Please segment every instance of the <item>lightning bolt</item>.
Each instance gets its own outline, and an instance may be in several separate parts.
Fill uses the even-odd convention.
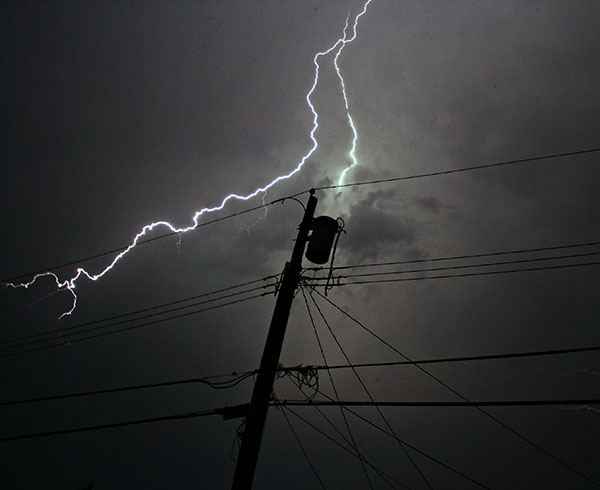
[[[343,34],[343,38],[342,43],[337,52],[334,58],[334,66],[340,82],[342,94],[344,100],[345,108],[348,124],[352,131],[353,135],[350,152],[348,154],[351,160],[351,164],[343,170],[338,181],[338,185],[343,185],[346,174],[354,167],[359,164],[355,154],[358,138],[358,133],[350,112],[344,79],[342,75],[338,64],[338,60],[345,46],[356,39],[358,22],[361,16],[365,14],[371,0],[368,0],[364,5],[362,11],[355,17],[351,38],[346,38],[346,32],[348,27],[349,15],[347,16]]]
[[[264,215],[260,217],[253,223],[247,227],[246,231],[249,235],[250,234],[250,230],[254,227],[259,223],[267,218],[268,214],[268,208],[266,202],[266,193],[264,193],[261,198],[262,200],[264,211]]]
[[[315,67],[313,83],[305,98],[308,106],[313,116],[313,125],[308,137],[312,143],[310,148],[289,173],[279,176],[263,187],[258,188],[249,194],[243,195],[233,193],[228,195],[216,206],[202,208],[194,213],[191,226],[179,228],[166,221],[158,221],[145,225],[135,236],[133,240],[125,249],[115,256],[111,263],[99,272],[94,274],[80,267],[76,269],[76,273],[73,277],[61,281],[57,274],[49,271],[37,274],[28,282],[18,283],[4,283],[5,286],[15,288],[28,288],[44,277],[50,277],[55,281],[57,290],[67,290],[73,295],[73,303],[69,310],[60,315],[59,319],[72,314],[76,308],[78,298],[75,290],[77,281],[83,277],[95,282],[112,270],[131,250],[135,248],[143,237],[155,229],[163,227],[174,233],[182,234],[194,230],[198,227],[200,218],[205,214],[216,212],[222,210],[228,202],[233,200],[246,201],[266,192],[280,182],[289,179],[301,170],[306,162],[319,146],[315,134],[319,126],[319,116],[311,100],[313,94],[319,82],[319,59],[335,51],[334,65],[341,83],[348,121],[354,133],[354,137],[350,154],[353,162],[343,173],[341,179],[350,168],[357,164],[354,152],[358,136],[351,117],[343,79],[337,63],[339,57],[345,46],[356,39],[358,21],[366,12],[368,7],[372,0],[368,0],[364,3],[362,11],[355,16],[351,38],[347,36],[348,18],[341,37],[330,47],[324,51],[318,52],[313,56],[313,63]]]

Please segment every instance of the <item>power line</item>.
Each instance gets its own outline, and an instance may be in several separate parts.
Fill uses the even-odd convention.
[[[67,345],[101,337],[148,326],[185,317],[212,310],[244,302],[271,294],[271,292],[267,292],[255,295],[222,304],[204,308],[199,310],[183,313],[166,318],[160,319],[107,332],[104,332],[89,336],[68,341],[67,343],[62,343],[62,342],[50,345],[38,347],[16,352],[1,355],[0,359],[20,355],[26,353],[48,349]]]
[[[64,338],[109,328],[120,325],[179,311],[201,305],[211,303],[225,299],[274,286],[276,284],[271,284],[253,288],[195,303],[145,315],[134,318],[127,319],[105,325],[96,326],[84,329],[79,329],[85,324],[78,326],[69,328],[68,331],[78,327],[79,330],[68,333],[63,333],[65,329],[53,332],[60,340],[59,344],[64,344]],[[50,338],[46,339],[39,339],[15,345],[1,347],[0,351],[4,351],[57,340],[56,338]],[[267,292],[264,294],[271,294],[271,292]],[[72,341],[67,339],[67,343]],[[89,322],[93,324],[98,322]]]
[[[566,349],[495,354],[427,359],[408,361],[380,362],[376,363],[363,363],[340,365],[318,365],[287,367],[281,367],[277,370],[282,373],[287,373],[297,371],[305,371],[309,368],[316,370],[330,370],[354,368],[385,367],[419,364],[431,364],[479,361],[559,355],[600,351],[600,346],[591,346]],[[56,400],[101,394],[166,386],[195,383],[207,383],[212,379],[226,377],[242,377],[244,381],[249,375],[254,375],[256,370],[251,371],[244,371],[198,378],[191,378],[124,387],[111,388],[98,390],[40,397],[4,402],[0,402],[0,406],[4,406],[44,401]],[[209,383],[216,385],[221,383]]]
[[[405,441],[403,441],[406,446],[425,457],[449,470],[454,473],[479,486],[488,490],[492,489],[484,484],[470,477],[464,473],[454,468],[410,444]],[[363,421],[387,435],[393,438],[394,436],[383,428],[374,423],[348,407],[344,406],[343,409],[347,411]]]
[[[404,439],[402,443],[411,449],[432,461],[479,486],[488,490],[492,490],[489,487],[450,466],[427,453],[406,442]],[[342,409],[352,414],[392,438],[397,440],[397,436],[393,432],[383,428],[354,411],[346,406],[342,406]],[[330,396],[320,391],[317,392],[331,401],[335,401]],[[320,412],[318,405],[315,409]]]
[[[255,370],[239,374],[235,373],[227,376],[236,377],[232,380],[217,382],[209,380],[225,375],[197,378],[189,378],[185,379],[161,382],[105,389],[93,390],[89,391],[56,395],[9,401],[0,402],[0,406],[6,406],[46,401],[52,401],[64,399],[76,398],[104,394],[131,391],[170,386],[189,384],[203,384],[215,389],[225,389],[232,388],[255,374]]]
[[[448,256],[385,262],[360,264],[341,266],[334,266],[332,270],[338,270],[369,267],[378,267],[396,265],[401,265],[432,262],[479,258],[536,252],[585,247],[600,245],[600,240],[593,242],[589,242],[550,246],[494,252],[488,252],[472,254]],[[312,267],[304,270],[318,271],[321,270],[329,270],[329,267]]]
[[[486,164],[482,164],[459,168],[411,175],[398,177],[337,185],[322,186],[314,189],[316,190],[323,190],[370,185],[408,180],[445,175],[476,170],[504,166],[527,163],[538,161],[593,153],[600,152],[600,148],[593,148],[589,149],[570,152],[552,154],[518,159]]]
[[[201,417],[212,415],[221,415],[221,409],[212,409],[214,410],[196,411],[187,413],[170,415],[166,416],[132,420],[107,424],[65,429],[60,430],[34,433],[0,437],[0,442],[4,442],[34,438],[52,436],[89,431],[113,428],[165,421],[177,420]]]
[[[64,338],[109,328],[116,326],[175,312],[201,305],[211,303],[258,290],[265,289],[275,286],[275,284],[269,284],[257,287],[233,293],[191,304],[177,307],[162,311],[152,313],[134,318],[122,320],[105,325],[101,325],[93,327],[81,329],[84,325],[94,324],[99,322],[91,322],[84,324],[53,332],[60,340],[60,344],[64,343]],[[0,347],[0,351],[5,351],[51,341],[56,341],[56,338],[31,340],[30,341],[15,345]],[[76,328],[79,330],[68,333],[64,333],[65,330],[72,330]],[[269,294],[272,292],[268,292],[264,294]],[[127,316],[130,314],[126,314],[122,316]],[[149,308],[152,310],[157,308]]]
[[[332,428],[342,439],[348,446],[352,447],[352,443],[335,425],[330,419],[319,407],[315,407],[315,409],[319,414]],[[299,380],[289,375],[287,372],[287,377],[307,400],[311,398],[303,391]],[[370,466],[382,479],[386,484],[392,488],[395,488],[389,481],[386,477],[385,473],[382,472],[373,466],[371,464]],[[355,453],[361,456],[368,465],[369,463],[367,459],[361,454],[357,452]],[[282,407],[283,411],[287,410],[287,407]],[[336,444],[341,445],[340,442]],[[318,391],[317,389],[315,395]],[[343,412],[343,407],[341,409]]]
[[[270,275],[262,278],[215,290],[191,296],[181,299],[161,304],[120,314],[91,321],[72,326],[61,328],[59,332],[55,329],[6,340],[0,342],[0,346],[7,344],[50,335],[62,334],[65,332],[96,324],[110,321],[151,311],[158,309],[167,307],[208,296],[228,291],[278,277],[277,275]],[[271,286],[266,284],[265,288]]]
[[[58,265],[37,270],[33,272],[25,273],[1,280],[0,282],[5,283],[12,282],[20,278],[32,276],[49,271],[54,271],[66,267],[86,262],[95,259],[121,252],[130,246],[126,245],[108,251],[102,252]],[[218,218],[198,224],[194,229],[195,230],[199,228],[220,222],[252,212],[297,196],[307,193],[309,191],[306,190],[266,203]],[[140,241],[135,245],[138,246],[181,234],[177,232],[170,232],[155,237]]]
[[[313,289],[318,295],[343,314],[367,332],[406,360],[412,363],[416,368],[467,403],[471,402],[465,396],[437,377],[420,365],[415,363],[404,354],[381,337],[370,330],[357,319],[348,313],[314,288]],[[479,406],[475,405],[475,408],[484,415],[516,436],[563,466],[595,485],[600,487],[600,484],[572,466],[522,434]]]
[[[300,449],[308,463],[312,471],[320,485],[323,490],[326,490],[326,488],[310,458],[300,439],[287,415],[285,410],[281,408],[281,412]],[[278,400],[277,396],[273,392],[275,400]]]
[[[380,362],[376,363],[362,363],[350,365],[313,365],[307,366],[285,367],[280,368],[280,371],[300,371],[309,368],[317,370],[329,370],[355,368],[380,367],[405,365],[446,363],[479,361],[518,358],[572,354],[577,353],[600,351],[600,346],[590,346],[567,349],[562,349],[509,353],[454,357],[427,359],[408,361]]]
[[[283,405],[282,408],[288,411],[296,417],[312,428],[316,431],[339,447],[353,456],[357,458],[361,459],[370,467],[375,471],[384,475],[388,478],[393,481],[397,484],[409,490],[411,489],[390,475],[378,469],[361,455],[354,452],[330,436],[306,419],[298,414],[288,406]]]
[[[562,269],[566,268],[581,267],[600,265],[600,262],[591,262],[559,265],[539,267],[535,267],[515,269],[492,271],[484,271],[460,274],[452,274],[423,277],[417,277],[390,279],[363,280],[348,282],[339,282],[334,285],[338,286],[354,285],[365,284],[376,284],[402,282],[430,280],[452,278],[471,277],[491,275],[516,273],[527,272]],[[314,279],[306,278],[310,281],[324,281],[326,278],[318,278]],[[312,287],[323,284],[314,283],[309,285]]]
[[[314,332],[323,361],[326,366],[327,360],[318,333],[308,302],[304,289],[305,288],[301,288],[302,295],[306,306],[308,315]],[[362,456],[354,437],[350,426],[346,416],[343,410],[340,411],[350,438],[350,444],[356,453]],[[363,472],[370,488],[373,489],[373,486],[363,461],[365,459],[361,457],[360,461]],[[336,399],[339,400],[338,392],[332,376],[329,371],[328,374]]]
[[[323,186],[315,188],[314,190],[322,190],[369,185],[438,176],[487,168],[497,167],[531,162],[600,152],[600,147],[576,151],[560,153],[506,161],[458,168],[391,178],[337,185]],[[128,245],[57,265],[3,279],[0,281],[5,283],[14,281],[21,278],[33,276],[40,273],[56,270],[120,252],[126,249]],[[291,195],[235,213],[198,224],[195,229],[213,224],[270,206],[274,204],[309,192],[309,190],[304,190]],[[153,242],[179,234],[176,232],[171,232],[138,242],[136,246]]]
[[[430,407],[457,408],[480,407],[512,407],[535,406],[556,406],[579,405],[595,405],[600,404],[600,398],[591,398],[587,399],[565,399],[561,400],[557,399],[545,400],[507,400],[485,401],[415,401],[411,402],[403,401],[347,401],[327,400],[323,401],[319,400],[281,400],[278,402],[271,402],[272,406],[284,405],[285,406],[312,406],[319,407],[330,406],[337,407],[341,406],[352,407]]]
[[[303,396],[307,400],[311,399],[312,395],[308,395],[303,391],[302,386],[307,386],[315,390],[314,394],[323,393],[319,391],[317,386],[313,386],[313,382],[307,382],[302,380],[302,376],[295,377],[291,376],[289,372],[284,373],[287,377]],[[352,443],[335,425],[319,407],[314,407],[317,412],[341,438],[348,446],[353,447]],[[371,466],[374,470],[390,488],[395,488],[390,482],[384,473],[380,471],[373,466]],[[318,385],[318,377],[315,375],[315,379]],[[335,399],[325,394],[323,395],[326,396],[330,399]],[[367,461],[362,454],[358,453]],[[343,412],[343,407],[341,407],[341,411]],[[285,406],[281,408],[285,410]],[[310,374],[306,375],[310,377]]]
[[[391,271],[365,273],[341,275],[336,277],[340,279],[360,277],[372,277],[403,274],[430,272],[436,272],[450,270],[458,270],[472,268],[478,268],[520,264],[556,260],[588,257],[593,256],[600,255],[600,251],[576,254],[561,255],[550,257],[537,257],[526,259],[518,259],[506,261],[489,262],[474,264],[464,264],[431,268]],[[319,277],[318,279],[326,279]]]
[[[433,490],[433,488],[431,484],[406,448],[403,443],[395,433],[393,429],[377,405],[376,410],[388,429],[394,436],[395,439],[413,467],[428,487]],[[339,349],[349,365],[352,365],[347,355],[317,303],[312,295],[309,291],[313,303]],[[359,383],[371,402],[375,401],[356,370],[353,367],[352,370]]]
[[[530,252],[588,246],[600,244],[600,242],[589,242],[585,243],[573,244],[498,252],[446,257],[440,257],[428,259],[367,264],[361,264],[335,267],[334,269],[343,269],[365,267],[373,267],[411,263],[459,259]],[[188,301],[249,285],[277,277],[274,275],[265,277],[193,296],[162,304],[126,313],[67,327],[60,330],[60,334],[64,336],[64,332],[95,324],[113,320],[182,303]],[[366,274],[346,275],[342,278],[355,277],[363,277],[371,275],[377,275],[402,274],[412,272],[438,271],[443,270],[506,264],[577,257],[596,255],[600,252],[537,258],[483,264],[463,265],[440,268]],[[0,346],[33,338],[57,334],[57,330],[51,330],[0,342]],[[308,270],[315,270],[323,268],[313,268]]]
[[[270,406],[280,406],[288,409],[293,413],[288,407],[293,406],[309,406],[313,407],[324,406],[374,406],[374,404],[381,406],[410,407],[468,407],[491,406],[528,406],[583,405],[589,405],[600,404],[600,399],[570,399],[568,400],[537,400],[470,402],[387,402],[353,401],[297,401],[281,400],[277,402],[270,402]],[[61,435],[65,434],[112,428],[171,420],[177,420],[214,415],[222,415],[233,407],[222,407],[222,408],[156,417],[89,426],[9,436],[0,437],[0,442],[4,442],[25,439]],[[336,441],[330,438],[334,442],[347,450]],[[351,453],[358,457],[362,458],[359,454]],[[365,464],[372,465],[365,460]]]

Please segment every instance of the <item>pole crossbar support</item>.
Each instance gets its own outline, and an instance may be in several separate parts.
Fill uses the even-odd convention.
[[[217,414],[222,416],[224,420],[230,420],[232,419],[246,417],[248,413],[249,404],[241,404],[243,405],[230,406],[215,410]]]

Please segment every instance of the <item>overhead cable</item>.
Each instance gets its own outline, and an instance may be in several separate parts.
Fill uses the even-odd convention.
[[[282,413],[286,422],[307,462],[319,484],[322,489],[327,490],[313,463],[302,443],[298,435],[290,421],[285,410],[281,409],[281,413]],[[276,402],[278,399],[275,393],[273,393]]]
[[[600,152],[600,148],[591,148],[583,150],[569,152],[550,154],[539,156],[503,161],[494,163],[482,164],[459,168],[397,177],[345,184],[316,187],[315,190],[320,190],[335,189],[385,183],[393,182],[437,176],[447,175],[457,173],[511,165],[522,164],[545,160],[588,154]]]
[[[224,375],[213,376],[198,378],[191,378],[169,381],[144,384],[113,388],[102,389],[73,393],[36,397],[25,399],[0,402],[0,406],[6,406],[39,402],[83,397],[121,392],[134,391],[162,387],[190,384],[203,384],[215,389],[228,389],[238,385],[243,381],[254,375],[256,371],[241,373],[233,373],[229,375],[235,379],[224,381],[210,381],[213,379],[223,377]]]
[[[31,272],[19,274],[9,278],[2,279],[0,282],[5,283],[14,282],[15,280],[50,271],[55,271],[59,269],[89,261],[95,259],[121,252],[130,247],[126,245],[75,260]],[[297,196],[307,193],[309,191],[306,190],[278,199],[234,213],[198,224],[194,230],[252,212]],[[140,241],[135,246],[146,244],[180,234],[177,232],[170,232]]]
[[[341,438],[356,454],[360,455],[364,460],[372,469],[376,467],[370,465],[364,456],[356,451],[351,442],[336,426],[326,414],[319,407],[315,407],[316,411]],[[303,391],[302,386],[297,379],[292,376],[291,377],[289,371],[286,376],[304,397],[307,401],[312,397]],[[395,489],[395,488],[383,472],[377,469],[374,470],[390,488]],[[288,408],[282,407],[283,412]],[[314,393],[321,393],[318,389]],[[342,406],[340,410],[344,411]]]
[[[4,442],[34,438],[53,436],[104,429],[116,428],[120,427],[165,421],[178,420],[201,417],[212,415],[221,415],[221,409],[214,409],[212,410],[198,411],[151,418],[139,419],[106,424],[73,428],[42,432],[0,437],[0,442]]]
[[[322,190],[369,185],[438,176],[489,168],[519,164],[532,162],[600,152],[600,148],[591,148],[577,151],[558,153],[532,157],[458,168],[404,176],[338,185],[323,186],[314,188],[314,190]],[[123,246],[117,248],[50,267],[48,267],[2,279],[1,282],[7,283],[26,277],[49,271],[55,271],[62,268],[82,263],[87,261],[121,252],[129,247]],[[282,198],[235,213],[198,224],[196,229],[245,214],[274,204],[310,192],[307,189]],[[179,234],[176,232],[171,232],[138,242],[137,246]]]
[[[328,406],[337,407],[341,406],[352,407],[429,407],[434,408],[438,407],[445,408],[491,407],[512,407],[543,406],[596,405],[600,404],[600,398],[584,398],[582,399],[559,399],[537,400],[504,400],[480,401],[385,401],[327,400],[281,400],[278,402],[271,402],[272,406],[282,405],[287,406],[308,406],[323,407]]]
[[[35,338],[60,335],[64,336],[66,332],[97,324],[115,320],[171,306],[213,295],[271,279],[276,278],[276,274],[258,279],[219,289],[160,304],[149,307],[86,322],[62,328],[49,330],[16,338],[5,340],[0,343],[0,350],[3,350],[2,346]],[[116,325],[130,321],[133,321],[157,315],[207,303],[241,294],[248,292],[270,287],[275,285],[273,283],[224,296],[207,301],[184,306],[180,308],[164,311],[147,316],[135,318],[124,322],[120,322],[112,325]],[[27,343],[18,345],[30,345]],[[10,346],[11,348],[16,346]]]
[[[372,403],[376,403],[380,406],[412,407],[462,407],[493,406],[524,406],[555,405],[587,405],[600,404],[600,399],[581,399],[577,400],[550,400],[542,401],[538,400],[516,401],[476,402],[382,402],[348,401],[321,401],[317,402],[280,400],[279,402],[270,402],[270,406],[280,406],[288,409],[292,413],[296,414],[288,407],[293,406],[315,407],[320,406],[373,406]],[[215,415],[222,415],[233,407],[224,407],[222,408],[156,417],[89,426],[7,436],[0,436],[0,442],[3,442],[33,438],[53,436],[81,432],[113,428],[164,421],[177,420]],[[352,452],[333,439],[323,433],[327,437],[335,443],[357,457],[362,457]],[[366,460],[366,464],[372,467]]]
[[[557,260],[590,257],[596,255],[600,255],[600,251],[579,254],[559,255],[552,257],[535,257],[528,259],[506,260],[498,262],[486,262],[479,264],[469,264],[451,265],[440,267],[432,267],[425,269],[414,269],[394,271],[372,272],[365,272],[358,274],[345,274],[335,277],[339,280],[344,279],[348,279],[356,277],[367,277],[390,276],[402,274],[414,274],[426,272],[436,272],[452,270],[473,269],[480,267],[493,267],[506,265],[523,264],[527,264],[533,262],[542,262],[550,260]],[[323,277],[316,277],[315,279],[323,280]]]
[[[459,255],[416,259],[393,261],[374,263],[368,263],[340,266],[334,266],[332,270],[338,270],[359,268],[378,267],[397,265],[403,265],[421,263],[457,260],[479,258],[517,254],[528,253],[585,247],[595,246],[600,245],[600,241],[592,241],[594,242],[575,243],[560,245],[513,250]],[[329,267],[312,267],[304,269],[309,271],[329,270]]]
[[[411,362],[405,361],[382,362],[335,365],[314,365],[286,367],[282,366],[278,368],[278,373],[304,372],[309,368],[316,371],[323,370],[331,371],[338,369],[382,367],[387,367],[418,364],[430,364],[481,361],[517,358],[527,358],[531,357],[561,355],[600,351],[600,345],[567,349],[562,349],[509,353],[427,359],[415,360]],[[161,382],[123,387],[118,387],[82,392],[54,395],[17,400],[0,402],[0,406],[4,406],[72,398],[125,391],[184,384],[203,383],[217,378],[234,377],[235,384],[245,379],[250,375],[254,375],[258,371],[243,371],[226,374]],[[211,382],[210,385],[220,385],[228,382]],[[296,386],[295,378],[291,378]]]
[[[402,443],[414,451],[454,473],[460,476],[482,488],[489,490],[491,490],[489,487],[460,471],[456,469],[425,452],[410,444],[402,439]],[[394,433],[378,425],[359,414],[355,411],[344,405],[343,404],[342,409],[348,412],[382,432],[395,440],[397,437]],[[334,401],[331,397],[320,391],[318,392],[329,400]],[[314,407],[318,410],[319,410],[319,407]]]
[[[429,268],[389,271],[351,274],[347,274],[336,276],[340,279],[362,277],[372,277],[392,275],[416,273],[435,272],[450,270],[456,270],[510,265],[559,260],[567,259],[580,258],[600,255],[600,251],[594,251],[585,253],[560,255],[549,257],[536,257],[524,259],[517,259],[505,261],[490,262],[444,266]],[[313,279],[326,279],[321,277],[317,277]]]
[[[377,284],[403,282],[421,281],[430,280],[454,278],[472,277],[492,275],[518,273],[540,271],[554,270],[570,268],[595,266],[600,265],[600,261],[591,262],[535,267],[503,270],[483,271],[468,273],[416,277],[389,279],[375,279],[371,280],[367,279],[345,282],[340,281],[335,283],[336,286],[345,286],[365,284]],[[306,278],[312,282],[311,286],[324,285],[315,281],[326,279],[324,278],[315,278],[317,279]],[[346,276],[350,278],[353,276]]]
[[[204,308],[201,309],[151,321],[106,332],[99,333],[85,337],[70,340],[66,343],[60,342],[53,344],[44,346],[40,346],[24,350],[0,355],[0,359],[14,356],[36,351],[44,350],[56,347],[65,346],[80,342],[105,336],[132,330],[169,321],[228,306],[244,302],[271,294],[273,292],[265,292],[263,293],[254,295],[225,303]]]
[[[422,364],[434,364],[493,360],[517,358],[525,358],[543,356],[563,355],[579,353],[600,351],[600,346],[583,347],[537,351],[520,352],[471,356],[466,356],[426,359],[407,361],[380,362],[337,365],[314,365],[285,367],[281,367],[279,371],[299,371],[309,368],[317,370],[328,370],[356,368],[379,367]]]
[[[394,436],[395,439],[413,467],[428,487],[433,490],[432,485],[414,459],[410,454],[400,438],[398,437],[379,407],[375,406],[376,410],[388,429]],[[308,291],[315,307],[339,349],[349,365],[352,365],[349,358],[346,353],[318,304],[312,295],[312,291]],[[370,401],[375,401],[356,369],[352,368],[353,373],[366,394]]]
[[[312,314],[304,289],[301,286],[301,291],[307,310],[308,315],[313,329],[322,358],[325,365],[327,364],[327,360],[323,348]],[[342,417],[350,438],[350,444],[356,453],[362,456],[355,439],[349,423],[343,410],[340,409]],[[372,483],[364,463],[364,458],[361,457],[360,462],[364,474],[370,488],[373,489]],[[330,372],[328,374],[336,399],[339,399],[338,392],[332,376]]]
[[[53,332],[54,338],[32,340],[18,344],[0,347],[0,351],[5,351],[46,342],[60,340],[60,343],[70,342],[69,337],[80,335],[84,333],[101,330],[133,322],[167,314],[202,305],[219,301],[263,289],[274,287],[275,283],[248,289],[198,302],[161,311],[156,312],[103,325],[98,325],[87,328],[81,328],[87,325],[94,324],[100,322],[91,322],[77,326],[70,327],[66,329],[56,330]],[[153,310],[157,308],[141,310],[144,311]],[[271,291],[265,294],[273,293]],[[128,316],[128,314],[120,316]]]
[[[339,442],[320,429],[305,418],[300,415],[293,410],[289,406],[283,405],[283,409],[286,410],[297,418],[329,440],[342,449],[350,454],[355,457],[363,460],[366,465],[370,467],[375,471],[379,473],[380,472],[395,483],[399,485],[408,490],[410,490],[410,488],[387,473],[382,470],[377,469],[375,466],[358,453],[356,453]]]
[[[316,293],[327,302],[371,335],[373,336],[389,348],[398,354],[407,361],[411,362],[416,368],[432,379],[467,403],[471,402],[466,397],[419,364],[414,364],[414,362],[399,350],[381,337],[369,329],[358,320],[318,291],[313,288]],[[474,405],[476,409],[488,418],[496,423],[536,449],[571,471],[595,485],[600,487],[600,484],[562,459],[556,456],[518,431],[496,417],[480,406]]]

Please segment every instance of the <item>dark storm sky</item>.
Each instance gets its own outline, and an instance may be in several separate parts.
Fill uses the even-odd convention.
[[[363,4],[355,1],[151,2],[20,2],[3,2],[0,14],[3,227],[0,279],[49,268],[127,245],[144,224],[161,219],[188,227],[195,210],[219,204],[228,193],[247,194],[293,168],[309,149],[312,116],[304,100],[314,78],[313,56],[340,38],[348,10],[356,16]],[[600,143],[599,41],[600,5],[596,2],[463,2],[374,0],[360,21],[357,38],[339,59],[358,136],[358,166],[347,176],[350,183],[599,147]],[[317,213],[343,217],[347,226],[335,258],[338,265],[491,252],[593,242],[600,240],[600,170],[597,153],[443,176],[320,192]],[[600,344],[598,265],[523,273],[342,287],[329,291],[329,298],[413,359],[591,346]],[[27,289],[1,291],[1,341],[51,330],[60,343],[61,329],[279,273],[290,254],[302,209],[292,201],[270,207],[266,220],[262,209],[222,222],[136,248],[99,283],[78,282],[79,306],[69,318],[55,319],[72,304],[69,293],[56,294],[49,278]],[[257,368],[275,298],[270,297],[84,342],[2,358],[1,399],[9,400],[251,370]],[[211,417],[0,443],[1,488],[99,488],[229,488],[233,472],[232,447],[238,422]],[[492,488],[595,488],[586,481],[471,409],[387,408],[384,412],[399,437]],[[248,402],[253,384],[249,380],[223,392],[193,385],[2,408],[2,437],[214,408]],[[600,396],[600,357],[590,354],[434,366],[427,369],[471,399],[596,398]],[[598,482],[600,413],[581,407],[490,408],[490,413]],[[267,192],[266,201],[337,181],[346,165],[352,137],[331,55],[321,60],[320,82],[312,99],[319,113],[318,148],[298,175]],[[255,481],[255,488],[320,488],[280,411],[271,410]],[[369,488],[359,462],[295,418],[291,420],[327,488]],[[455,400],[451,394],[409,366],[360,370],[375,400]],[[356,419],[349,419],[362,452],[371,462],[413,489],[427,488],[396,443]],[[399,357],[322,301],[323,311],[352,362],[397,361]],[[296,298],[281,359],[284,365],[323,363],[303,300]],[[417,454],[414,458],[435,489],[478,488]],[[367,399],[350,371],[337,371],[334,379],[343,400]],[[321,322],[322,345],[331,365],[346,362]],[[261,204],[260,198],[231,204],[215,218]],[[284,378],[274,386],[281,398],[301,397]],[[297,411],[334,435],[312,408]],[[91,272],[103,270],[111,256],[84,262]],[[77,266],[53,269],[62,278],[72,277]],[[329,408],[326,413],[344,431],[339,411]],[[321,372],[321,389],[333,393],[325,372]],[[598,252],[598,246],[552,253]],[[389,488],[372,471],[373,488]],[[381,424],[373,408],[359,412]],[[551,264],[593,261],[594,256]]]

